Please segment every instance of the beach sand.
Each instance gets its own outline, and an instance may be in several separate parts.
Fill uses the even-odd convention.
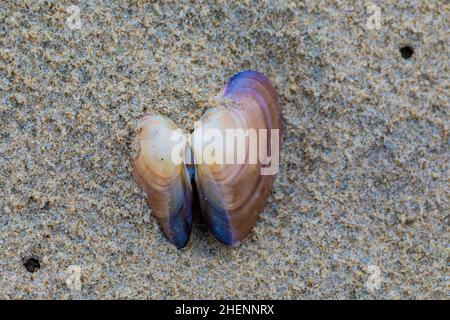
[[[2,1],[0,12],[0,298],[13,299],[161,299],[184,298],[370,299],[447,298],[448,258],[449,69],[448,48],[449,5],[444,1],[376,1],[375,10],[361,1],[167,1],[147,5],[142,1],[16,1]],[[265,73],[273,82],[279,94],[285,132],[280,169],[267,205],[250,236],[234,249],[217,242],[197,217],[188,246],[179,251],[165,239],[132,175],[132,143],[138,118],[144,114],[164,114],[188,132],[208,108],[228,78],[247,68]],[[67,9],[72,4],[79,5],[81,22],[77,29],[76,12]],[[409,46],[413,51],[409,60],[402,56],[400,48]]]

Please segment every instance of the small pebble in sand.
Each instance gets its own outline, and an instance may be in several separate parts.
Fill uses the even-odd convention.
[[[66,284],[69,289],[72,290],[80,291],[81,289],[81,267],[77,265],[71,265],[67,268],[66,273],[67,277],[66,280]]]

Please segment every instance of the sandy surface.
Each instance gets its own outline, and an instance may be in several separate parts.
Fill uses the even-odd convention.
[[[242,1],[217,1],[147,4],[135,0],[121,6],[115,1],[80,1],[82,28],[71,30],[66,22],[70,1],[1,1],[0,7],[0,298],[447,298],[448,196],[449,64],[448,49],[449,5],[443,1],[377,2],[381,10],[381,27],[370,31],[365,23],[370,15],[362,1],[294,1]],[[268,204],[250,237],[234,250],[217,242],[197,219],[189,245],[181,252],[165,240],[132,176],[131,143],[137,118],[144,113],[166,114],[188,131],[210,105],[210,101],[231,75],[246,68],[261,71],[272,79],[279,93],[286,133],[280,171]],[[415,51],[408,61],[401,56],[399,49],[408,44]],[[39,270],[28,263],[31,274],[23,264],[30,256],[38,260]]]

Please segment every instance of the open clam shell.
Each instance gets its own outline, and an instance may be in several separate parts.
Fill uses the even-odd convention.
[[[191,231],[193,201],[199,200],[201,211],[211,233],[219,240],[228,245],[233,245],[245,238],[251,231],[266,203],[273,185],[274,176],[278,168],[279,144],[281,125],[281,112],[277,100],[277,94],[269,79],[262,74],[254,71],[245,71],[232,76],[218,96],[222,106],[208,110],[190,137],[183,144],[174,138],[175,123],[169,119],[161,116],[146,116],[138,123],[141,130],[137,137],[140,147],[140,152],[134,164],[134,174],[138,183],[147,193],[149,205],[167,239],[179,248],[186,245]],[[230,141],[228,135],[229,131],[244,133],[243,137],[234,137]],[[221,139],[212,139],[203,133],[213,130]],[[205,151],[210,151],[212,162],[205,158]],[[174,161],[174,154],[180,154],[180,161]],[[195,181],[196,191],[194,197],[192,185]]]
[[[141,130],[135,139],[140,147],[139,154],[134,163],[134,176],[139,186],[147,192],[148,203],[152,213],[157,219],[164,234],[169,241],[179,248],[184,247],[189,239],[192,225],[192,189],[188,172],[183,162],[179,161],[173,161],[173,152],[184,153],[187,146],[180,143],[173,139],[174,133],[177,128],[173,121],[163,116],[148,116],[141,119],[138,125]]]
[[[196,167],[196,182],[203,216],[210,230],[215,237],[226,244],[233,245],[244,238],[250,233],[266,203],[273,185],[274,174],[263,174],[265,165],[260,158],[260,154],[271,155],[273,161],[278,155],[278,144],[274,149],[271,143],[275,138],[279,143],[281,124],[281,114],[277,99],[276,92],[269,79],[260,73],[252,71],[244,71],[233,76],[218,95],[224,106],[207,111],[203,119],[200,127],[195,129],[192,136],[192,141]],[[214,129],[226,136],[229,129],[238,129],[233,132],[248,132],[253,129],[259,144],[252,144],[249,136],[242,140],[231,147],[236,153],[233,157],[235,163],[230,163],[226,158],[230,153],[230,144],[215,141],[209,143],[209,147],[213,154],[219,154],[224,155],[224,159],[221,163],[217,161],[203,162],[198,159],[205,157],[205,132],[209,129]],[[245,142],[245,155],[238,154],[237,146]],[[254,157],[255,153],[258,155],[256,161]],[[253,150],[256,146],[260,150]],[[241,155],[241,161],[237,160]]]

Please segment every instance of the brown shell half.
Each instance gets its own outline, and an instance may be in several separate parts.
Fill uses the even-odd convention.
[[[153,214],[157,219],[162,230],[167,239],[179,248],[185,247],[190,235],[192,224],[192,190],[188,173],[184,164],[172,161],[172,152],[176,146],[177,142],[171,139],[172,132],[177,129],[174,121],[162,116],[146,116],[140,120],[139,125],[141,130],[135,139],[140,147],[139,154],[134,163],[134,175],[138,184],[147,194],[149,206]]]
[[[249,161],[251,146],[248,139],[245,140],[246,147],[245,162],[230,164],[217,162],[213,163],[203,163],[205,144],[202,135],[209,129],[215,129],[225,134],[228,129],[256,129],[258,141],[262,139],[260,129],[267,129],[269,136],[263,146],[264,151],[270,156],[278,155],[278,145],[276,150],[271,150],[271,134],[281,134],[281,114],[276,92],[269,79],[262,74],[254,71],[245,71],[235,75],[229,80],[218,97],[223,103],[223,107],[211,109],[205,114],[201,123],[201,129],[195,128],[191,139],[196,165],[196,181],[202,214],[212,234],[219,240],[227,244],[232,245],[243,239],[250,233],[266,203],[272,189],[275,174],[263,175],[261,169],[266,167],[258,156],[257,163]],[[223,154],[227,151],[227,145],[216,145],[212,144],[216,154],[218,148],[223,148]]]

